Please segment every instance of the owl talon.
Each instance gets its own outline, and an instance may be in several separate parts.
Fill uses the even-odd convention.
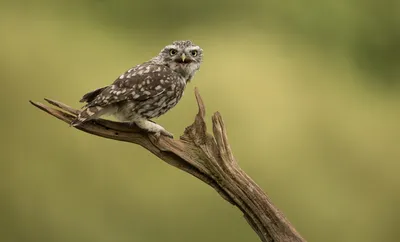
[[[173,134],[164,129],[163,130],[162,129],[160,133],[164,135],[165,136],[170,137],[168,138],[173,138]]]
[[[161,130],[158,132],[151,132],[158,141],[161,136],[162,135],[173,139],[173,134],[165,130]]]
[[[153,133],[153,134],[157,141],[158,141],[161,135],[161,133],[159,132],[155,132],[157,133]]]
[[[155,132],[151,132],[147,134],[152,135],[155,139],[156,141],[160,141],[159,140],[161,136],[162,135],[166,136],[170,138],[173,138],[173,135],[167,131],[163,130],[165,131]],[[151,136],[149,137],[152,138]]]

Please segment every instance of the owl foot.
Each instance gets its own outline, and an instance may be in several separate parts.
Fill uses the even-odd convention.
[[[173,138],[173,134],[164,129],[159,132],[156,132],[154,133],[156,137],[157,138],[158,138],[162,135],[166,136],[170,138]]]
[[[173,138],[173,134],[169,132],[164,128],[161,126],[151,121],[144,119],[136,121],[135,120],[135,124],[140,128],[149,132],[154,133],[157,138],[159,138],[161,134],[168,137]]]

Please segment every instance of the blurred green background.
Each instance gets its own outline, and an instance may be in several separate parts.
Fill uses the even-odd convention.
[[[348,0],[264,1],[260,0],[236,1],[147,1],[107,0],[75,1],[0,1],[0,76],[2,91],[0,97],[1,120],[0,205],[0,241],[9,242],[36,241],[80,241],[84,242],[133,241],[149,242],[154,241],[258,241],[258,237],[246,223],[239,210],[225,202],[216,192],[196,179],[165,164],[143,149],[134,145],[95,137],[73,129],[30,105],[27,100],[41,101],[43,97],[53,98],[79,108],[78,101],[83,94],[95,88],[109,84],[125,70],[154,56],[166,45],[177,39],[190,39],[204,49],[204,62],[179,105],[157,121],[178,137],[192,121],[197,111],[193,90],[196,85],[204,98],[209,116],[218,109],[223,115],[235,155],[243,169],[260,185],[306,239],[310,241],[398,241],[400,217],[400,2],[391,0],[373,1]]]

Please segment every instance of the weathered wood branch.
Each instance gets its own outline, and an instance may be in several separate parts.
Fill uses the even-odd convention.
[[[214,188],[225,200],[239,208],[252,228],[258,235],[262,241],[305,241],[285,217],[272,203],[266,194],[239,166],[234,157],[228,141],[227,132],[221,116],[218,112],[212,116],[213,130],[213,135],[207,133],[205,118],[205,107],[199,92],[195,88],[195,94],[199,109],[193,124],[186,128],[183,134],[178,141],[161,135],[158,139],[153,135],[147,133],[132,125],[101,119],[94,121],[87,122],[75,128],[91,134],[111,139],[128,142],[140,145],[167,163],[192,175]],[[35,106],[55,117],[69,124],[76,116],[78,111],[62,103],[52,100],[44,99],[50,104],[58,108],[51,107],[35,102],[30,102]]]

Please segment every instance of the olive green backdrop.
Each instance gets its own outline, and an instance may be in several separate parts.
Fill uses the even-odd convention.
[[[354,0],[259,1],[255,0],[241,1],[129,1],[125,0],[81,1],[9,1],[0,2],[0,108],[1,112],[0,181],[0,242],[44,242],[175,241],[258,241],[258,237],[247,224],[238,210],[227,203],[210,188],[196,179],[165,164],[138,146],[95,137],[76,130],[31,106],[27,100],[41,101],[45,96],[79,107],[78,101],[83,94],[95,88],[109,84],[125,70],[154,56],[166,45],[177,39],[191,39],[204,49],[204,63],[177,107],[157,121],[178,137],[198,112],[192,90],[198,86],[207,106],[208,115],[217,110],[221,112],[226,123],[232,148],[241,166],[266,192],[308,241],[341,242],[395,241],[399,239],[400,166],[400,1],[383,0],[378,2]]]

